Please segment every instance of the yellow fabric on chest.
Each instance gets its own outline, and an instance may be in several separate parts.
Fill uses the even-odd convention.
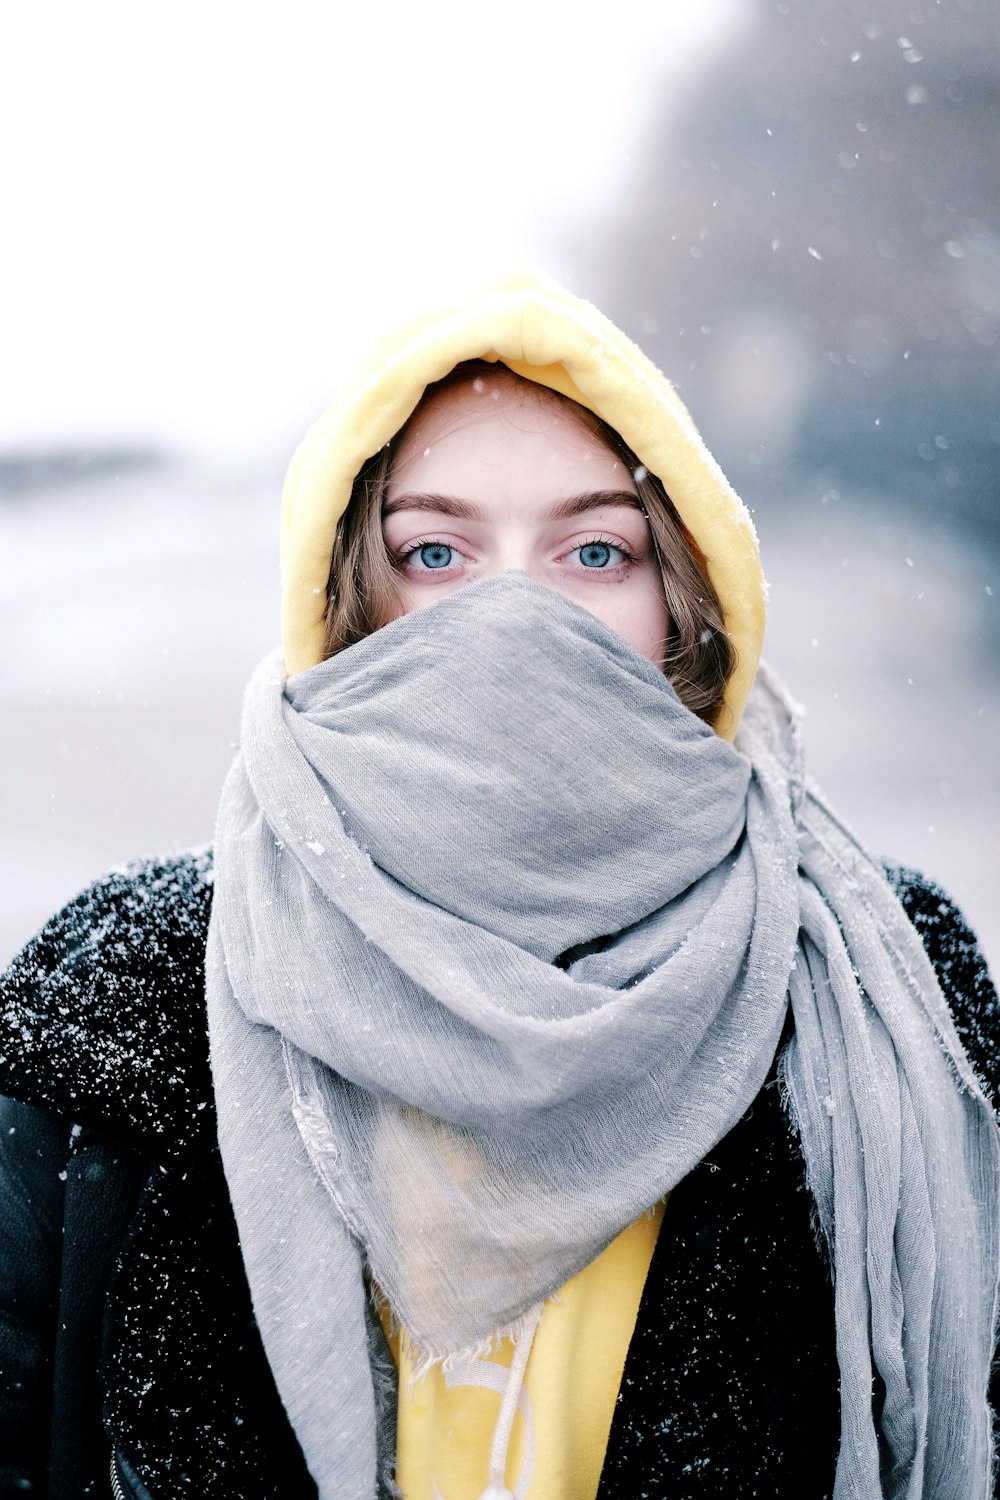
[[[568,1282],[545,1306],[531,1349],[508,1455],[506,1481],[517,1500],[595,1500],[626,1357],[664,1210],[662,1203],[627,1227],[598,1258]],[[476,1500],[487,1483],[490,1448],[515,1346],[507,1339],[489,1356],[463,1362],[445,1374],[439,1364],[414,1382],[412,1350],[404,1329],[400,1338],[389,1337],[399,1371],[397,1479],[406,1500]]]

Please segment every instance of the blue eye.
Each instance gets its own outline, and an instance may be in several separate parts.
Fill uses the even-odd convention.
[[[582,546],[578,549],[581,563],[585,568],[606,568],[611,561],[611,553],[621,550],[603,542],[592,542]]]
[[[429,569],[438,569],[448,567],[452,561],[453,549],[446,544],[438,543],[429,543],[421,546],[417,551],[422,565]]]

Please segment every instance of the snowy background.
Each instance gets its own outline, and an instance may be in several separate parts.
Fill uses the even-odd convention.
[[[664,365],[755,513],[772,590],[767,654],[808,709],[807,744],[814,775],[873,851],[925,868],[959,900],[1000,968],[1000,650],[998,540],[1000,268],[1000,38],[994,0],[667,3],[627,0],[597,25],[566,4],[376,6],[354,16],[314,2],[271,9],[182,3],[163,10],[102,1],[25,7],[5,24],[0,60],[0,123],[6,143],[0,427],[0,700],[3,706],[0,962],[85,881],[131,856],[210,840],[217,793],[235,746],[241,688],[254,662],[277,638],[277,505],[285,462],[371,329],[430,290],[524,263],[547,269],[604,307]]]

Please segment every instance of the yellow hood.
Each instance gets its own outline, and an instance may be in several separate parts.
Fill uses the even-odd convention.
[[[570,397],[608,422],[661,481],[706,560],[738,658],[717,730],[728,739],[734,734],[756,670],[764,627],[765,589],[755,532],[748,512],[709,453],[673,387],[644,354],[596,308],[541,276],[521,273],[494,283],[475,297],[412,320],[383,341],[347,388],[310,430],[293,457],[285,483],[282,508],[282,639],[288,673],[303,671],[321,660],[330,557],[336,525],[349,501],[354,480],[366,460],[392,439],[413,412],[425,388],[468,358],[500,360],[518,374]]]

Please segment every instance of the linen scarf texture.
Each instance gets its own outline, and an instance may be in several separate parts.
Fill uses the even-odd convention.
[[[588,611],[521,574],[471,584],[289,680],[277,655],[264,660],[246,691],[241,747],[220,801],[208,973],[209,1020],[222,1152],[264,1348],[322,1500],[368,1500],[391,1491],[395,1372],[370,1298],[370,1277],[427,1360],[484,1348],[591,1261],[630,1222],[677,1184],[745,1113],[768,1075],[790,1003],[795,1027],[780,1068],[833,1268],[843,1427],[834,1497],[986,1500],[993,1456],[986,1393],[997,1309],[998,1133],[919,940],[880,871],[804,780],[796,710],[762,670],[734,747],[685,709],[661,672]]]

